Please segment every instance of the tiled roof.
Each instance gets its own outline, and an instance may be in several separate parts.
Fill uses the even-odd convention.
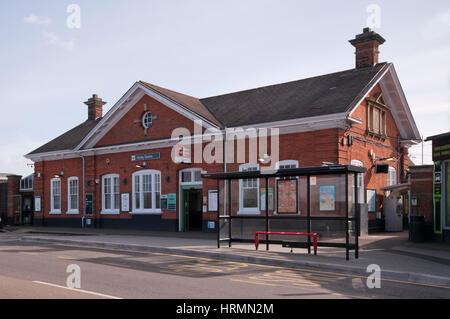
[[[377,74],[387,63],[382,63],[372,68],[354,69],[291,82],[207,98],[200,100],[225,127],[232,127],[309,117],[346,112],[348,111],[356,97],[360,95],[368,84],[375,78]]]
[[[79,125],[56,138],[33,151],[28,154],[29,155],[56,151],[67,150],[71,150],[75,148],[98,123],[102,119],[100,118],[96,120],[88,120]]]
[[[194,113],[220,127],[232,127],[325,115],[348,112],[350,108],[357,98],[362,96],[368,86],[379,74],[386,63],[382,63],[373,67],[361,69],[353,69],[291,82],[274,85],[207,98],[200,99],[141,81],[140,83],[151,89],[156,91]],[[74,128],[28,154],[29,155],[64,150],[73,150],[98,123],[100,119],[93,121],[87,121]]]
[[[183,106],[188,108],[190,111],[195,113],[208,120],[218,126],[222,126],[217,120],[205,106],[201,103],[199,99],[191,96],[180,93],[151,84],[146,82],[141,81],[139,82],[143,84],[152,89],[157,91],[161,94]]]

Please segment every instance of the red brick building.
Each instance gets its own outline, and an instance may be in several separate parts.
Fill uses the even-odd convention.
[[[400,182],[407,176],[408,148],[421,139],[392,63],[378,63],[378,47],[386,40],[369,28],[349,42],[356,48],[356,68],[348,70],[296,81],[218,96],[200,99],[140,81],[134,84],[104,116],[101,108],[106,103],[95,95],[87,101],[88,119],[83,123],[25,156],[35,162],[34,193],[41,209],[34,212],[35,224],[79,227],[88,220],[88,224],[99,227],[139,228],[184,231],[197,228],[214,231],[216,213],[209,211],[205,202],[209,191],[215,187],[214,182],[201,179],[200,173],[262,169],[268,165],[279,167],[303,167],[336,164],[351,164],[367,168],[356,187],[362,203],[370,202],[369,219],[375,221],[377,212],[381,212],[382,187]],[[171,137],[175,128],[186,128],[190,134],[195,134],[194,121],[202,121],[200,132],[223,132],[237,128],[261,130],[267,128],[279,128],[279,159],[268,164],[249,160],[249,143],[246,143],[246,155],[244,161],[237,162],[237,155],[232,163],[226,155],[223,162],[175,163],[171,156],[175,142]],[[259,185],[239,185],[239,209],[242,214],[259,214],[260,206],[247,203],[259,202]],[[375,165],[384,163],[389,165],[389,174],[375,174]],[[230,144],[237,147],[238,141],[223,141],[224,154],[229,154]],[[191,154],[201,144],[201,150],[208,148],[209,141],[202,141],[191,146]]]

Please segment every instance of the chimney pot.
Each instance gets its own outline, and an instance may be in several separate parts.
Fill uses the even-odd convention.
[[[378,63],[379,57],[379,50],[378,52],[379,45],[383,44],[386,40],[380,35],[374,31],[367,27],[363,29],[363,33],[355,36],[356,38],[348,41],[356,48],[356,68],[372,67]]]
[[[89,100],[83,103],[88,106],[88,120],[97,120],[97,119],[102,117],[103,115],[103,107],[106,103],[100,98],[99,98],[97,94],[93,94],[91,98],[87,99]]]

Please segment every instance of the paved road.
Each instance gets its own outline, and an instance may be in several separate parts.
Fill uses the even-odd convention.
[[[226,299],[251,298],[413,298],[450,298],[450,287],[428,286],[403,282],[383,280],[380,289],[368,289],[365,284],[366,278],[350,275],[292,268],[268,266],[178,255],[109,249],[88,248],[70,245],[61,245],[33,244],[21,242],[13,235],[0,237],[0,298],[181,298],[222,298]],[[81,290],[66,289],[66,280],[70,274],[65,271],[70,264],[79,265],[81,270]]]

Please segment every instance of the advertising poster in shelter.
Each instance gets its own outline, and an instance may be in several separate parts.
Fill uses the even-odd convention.
[[[334,185],[330,185],[328,186],[320,186],[319,189],[320,211],[335,211],[335,187]]]
[[[298,185],[297,183],[297,179],[292,179],[288,180],[278,180],[277,195],[277,212],[280,214],[284,214],[289,213],[294,214],[298,213],[298,202],[297,189]]]

